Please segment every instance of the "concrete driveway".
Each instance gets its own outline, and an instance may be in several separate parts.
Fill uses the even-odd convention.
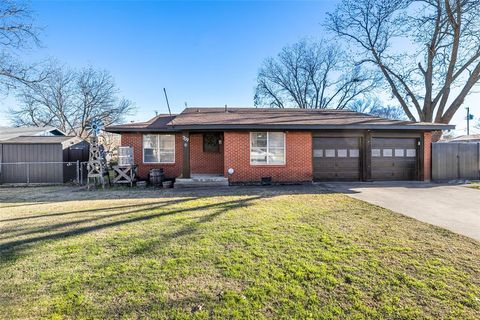
[[[345,193],[350,196],[391,210],[427,223],[432,224],[475,239],[480,241],[480,190],[458,185],[446,185],[412,182],[378,183],[326,183],[321,185],[333,191]]]

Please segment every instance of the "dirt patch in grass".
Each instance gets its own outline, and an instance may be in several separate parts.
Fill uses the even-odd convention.
[[[264,188],[234,188],[197,191],[119,189],[95,192],[63,187],[16,189],[0,189],[0,318],[299,318],[393,318],[402,319],[433,318],[480,318],[480,244],[475,241],[339,194],[328,193],[314,185]]]
[[[467,186],[470,188],[476,189],[480,190],[480,184],[472,184]]]

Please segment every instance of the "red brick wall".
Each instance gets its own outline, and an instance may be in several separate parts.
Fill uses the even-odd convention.
[[[274,182],[292,182],[311,181],[313,172],[312,167],[312,137],[311,132],[297,132],[291,131],[286,133],[286,164],[273,166],[267,165],[250,165],[250,132],[224,132],[224,162],[225,176],[229,176],[227,172],[228,168],[233,168],[236,172],[229,177],[230,182],[259,182],[262,177],[270,176]]]
[[[270,176],[274,182],[290,182],[311,181],[313,173],[312,164],[312,139],[311,132],[301,132],[291,131],[286,133],[286,165],[250,165],[250,132],[225,132],[222,144],[220,148],[220,153],[203,153],[203,134],[190,134],[191,150],[191,173],[222,173],[229,178],[230,182],[259,182],[262,177]],[[142,146],[143,138],[143,133],[126,133],[121,135],[121,146],[133,146],[135,162],[138,166],[138,174],[141,179],[147,179],[151,168],[164,168],[167,178],[174,178],[181,175],[183,161],[181,132],[176,134],[175,157],[176,162],[172,164],[143,164]],[[423,136],[424,140],[422,181],[431,181],[431,146],[432,132],[425,132]],[[230,177],[227,172],[228,168],[233,168],[236,172]]]
[[[182,145],[182,135],[179,133],[175,134],[175,164],[143,164],[143,133],[123,133],[121,136],[121,146],[133,146],[134,150],[134,161],[138,166],[138,175],[140,179],[147,179],[149,174],[150,169],[157,168],[163,168],[165,172],[165,176],[168,178],[174,178],[178,177],[181,173],[182,169],[183,158]]]
[[[423,153],[424,151],[423,159],[424,157],[423,170],[423,176],[420,178],[424,181],[430,181],[431,179],[431,154],[432,132],[424,132],[424,148]]]
[[[190,133],[190,161],[191,173],[214,173],[223,174],[224,170],[224,155],[223,140],[219,150],[221,152],[203,152],[203,133]]]

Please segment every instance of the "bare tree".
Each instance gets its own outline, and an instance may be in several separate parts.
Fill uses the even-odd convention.
[[[28,66],[21,63],[18,57],[20,53],[34,46],[39,45],[38,33],[39,29],[34,25],[33,15],[28,6],[23,2],[18,2],[6,0],[0,0],[0,90],[5,93],[10,89],[15,87],[20,83],[33,83],[43,79],[45,75],[34,72],[35,66]]]
[[[99,142],[104,148],[104,150],[106,154],[106,159],[108,163],[114,162],[118,162],[118,154],[117,150],[120,145],[121,147],[121,135],[113,133],[102,131],[99,137]]]
[[[268,58],[258,72],[256,89],[254,101],[256,106],[266,105],[280,108],[291,107],[320,109],[327,108],[343,109],[356,98],[371,90],[376,85],[371,76],[363,71],[360,67],[347,68],[345,64],[344,53],[337,47],[330,45],[303,40],[293,45],[283,48],[276,58]]]
[[[358,99],[349,105],[349,109],[357,112],[366,113],[376,116],[389,119],[396,120],[406,120],[406,116],[402,108],[397,106],[388,105],[384,105],[380,99],[376,98],[365,98],[363,99]]]
[[[26,85],[19,91],[18,99],[21,103],[20,108],[9,111],[12,124],[18,126],[54,126],[67,133],[84,138],[90,136],[87,128],[91,121],[96,118],[100,119],[107,125],[119,122],[134,109],[132,103],[128,100],[118,97],[118,90],[111,75],[107,71],[97,70],[90,67],[79,70],[72,70],[64,66],[53,64],[47,72],[48,76],[44,81]]]
[[[326,26],[338,36],[349,40],[358,59],[358,65],[370,65],[380,71],[393,96],[397,99],[410,120],[417,120],[430,122],[449,123],[475,85],[480,81],[480,0],[343,0],[333,13],[329,13]]]

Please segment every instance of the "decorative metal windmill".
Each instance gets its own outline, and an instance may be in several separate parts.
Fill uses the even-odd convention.
[[[105,188],[105,181],[104,176],[108,174],[103,147],[98,142],[98,135],[103,128],[103,123],[101,119],[93,119],[90,123],[86,128],[91,133],[90,140],[90,145],[89,160],[87,168],[88,168],[88,188],[90,188],[92,178],[95,185],[98,181],[102,186],[102,188]]]
[[[97,137],[99,133],[100,133],[104,126],[103,120],[95,118],[97,119],[93,119],[90,123],[86,128],[90,133],[93,137]]]

